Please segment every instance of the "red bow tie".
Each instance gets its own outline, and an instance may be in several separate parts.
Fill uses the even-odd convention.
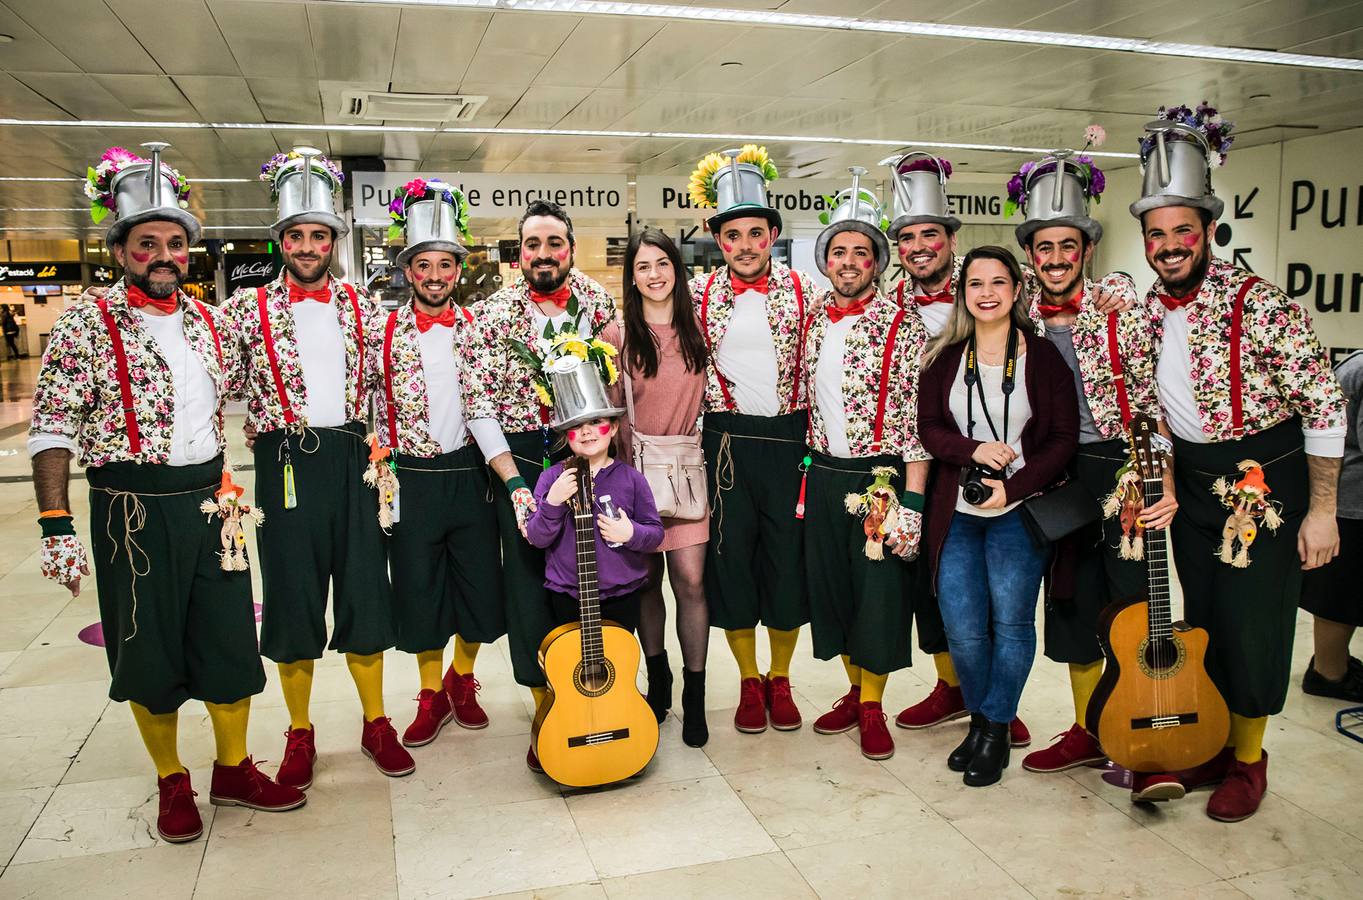
[[[166,298],[152,298],[139,288],[132,285],[127,285],[127,299],[130,306],[135,309],[140,309],[149,305],[166,314],[174,313],[178,307],[178,292]]]
[[[1060,315],[1068,314],[1075,315],[1079,313],[1083,296],[1082,288],[1079,293],[1071,300],[1058,304],[1038,303],[1037,308],[1042,317],[1048,319]]]
[[[415,313],[415,321],[419,332],[424,333],[437,325],[445,327],[453,327],[456,321],[456,315],[453,306],[447,306],[442,312],[436,315],[431,315],[417,309]]]
[[[313,290],[307,290],[297,285],[290,280],[288,284],[289,290],[289,298],[291,303],[297,303],[306,300],[313,300],[323,303],[330,303],[332,296],[330,279],[323,287]]]
[[[913,300],[921,307],[929,306],[935,303],[954,303],[955,299],[955,295],[951,284],[949,282],[945,289],[939,292],[932,294],[914,294]]]
[[[571,295],[571,288],[566,283],[557,290],[547,293],[542,293],[533,289],[530,290],[530,299],[536,303],[552,303],[561,310],[566,309]]]
[[[864,314],[868,305],[874,298],[874,294],[862,298],[844,307],[840,307],[835,304],[825,305],[825,310],[831,323],[837,323],[844,317]]]
[[[1162,293],[1157,295],[1162,304],[1170,311],[1174,311],[1181,307],[1191,304],[1199,298],[1202,285],[1200,281],[1199,284],[1182,298],[1178,298]]]
[[[736,276],[731,276],[731,284],[734,296],[737,296],[749,290],[758,292],[764,295],[769,294],[769,280],[770,276],[769,273],[764,275],[758,280],[750,282],[744,280]]]

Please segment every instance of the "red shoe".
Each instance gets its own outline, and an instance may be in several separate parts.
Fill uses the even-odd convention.
[[[789,678],[785,676],[770,676],[764,679],[766,689],[765,704],[770,716],[770,721],[773,728],[784,731],[798,730],[802,724],[802,717],[793,700]]]
[[[476,730],[488,727],[489,718],[477,701],[477,693],[482,687],[471,672],[464,675],[456,674],[452,666],[445,672],[444,681],[445,688],[453,708],[454,719],[463,728]]]
[[[533,742],[528,749],[526,761],[527,768],[536,773],[543,774],[543,770],[539,762]]]
[[[1131,802],[1157,802],[1182,799],[1186,792],[1184,786],[1175,775],[1167,773],[1148,773],[1132,772]]]
[[[203,828],[201,818],[196,806],[189,773],[185,771],[157,780],[160,798],[157,823],[157,831],[162,840],[173,843],[180,843],[194,840],[202,834]]]
[[[418,710],[415,718],[403,734],[402,743],[409,747],[424,746],[434,741],[445,724],[453,718],[449,697],[444,690],[422,689],[417,699]]]
[[[1224,781],[1234,761],[1233,748],[1225,747],[1211,760],[1198,766],[1175,773],[1177,777],[1187,791],[1219,785]]]
[[[1100,766],[1106,762],[1106,757],[1098,743],[1082,726],[1076,723],[1067,732],[1057,736],[1061,739],[1045,749],[1028,754],[1023,760],[1022,767],[1027,770],[1040,773],[1056,773],[1082,766]]]
[[[399,777],[412,773],[415,769],[414,760],[399,742],[390,718],[385,716],[363,723],[361,747],[363,753],[373,761],[380,772],[391,777]]]
[[[964,705],[960,686],[951,687],[943,680],[939,679],[932,691],[924,700],[903,710],[896,718],[896,726],[908,729],[923,729],[969,715]]]
[[[812,727],[815,733],[828,735],[843,733],[857,727],[861,720],[860,687],[855,685],[850,687],[849,692],[835,702],[831,710],[818,718]]]
[[[305,790],[311,786],[313,779],[313,769],[317,755],[315,747],[315,729],[311,726],[306,729],[293,729],[286,732],[286,746],[283,754],[283,758],[276,775],[276,783],[282,786]]]
[[[1022,748],[1031,745],[1031,736],[1027,727],[1019,718],[1015,717],[1010,724],[1010,739],[1011,747],[1016,748]]]
[[[737,730],[744,733],[760,733],[766,730],[768,724],[763,680],[759,678],[746,678],[741,681],[739,703],[734,718],[734,725]]]
[[[218,806],[241,806],[260,811],[280,812],[299,808],[307,802],[306,796],[299,788],[280,785],[261,772],[251,758],[247,758],[237,765],[231,766],[214,763],[209,802]]]
[[[887,728],[887,717],[880,702],[868,702],[860,705],[860,742],[862,755],[869,759],[876,760],[888,759],[894,755],[895,749],[893,740]]]
[[[1232,762],[1223,782],[1212,794],[1206,808],[1207,815],[1216,820],[1228,823],[1242,821],[1257,812],[1267,788],[1267,753],[1263,752],[1260,760],[1250,765],[1236,760]]]

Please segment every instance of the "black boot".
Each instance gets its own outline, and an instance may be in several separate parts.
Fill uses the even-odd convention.
[[[1011,742],[1010,737],[1009,722],[995,722],[986,720],[981,738],[973,757],[965,770],[963,780],[966,785],[976,787],[991,785],[999,781],[1003,771],[1009,764],[1010,748]]]
[[[985,726],[988,720],[982,715],[977,713],[971,713],[969,730],[967,735],[960,745],[949,755],[947,764],[950,770],[957,772],[964,772],[975,754]]]
[[[687,746],[698,748],[703,746],[707,743],[709,735],[705,714],[705,671],[694,672],[683,668],[683,687],[682,702],[683,716],[682,739]]]
[[[656,655],[645,657],[648,685],[646,697],[647,703],[653,711],[659,724],[663,721],[672,704],[673,677],[670,667],[666,650]]]

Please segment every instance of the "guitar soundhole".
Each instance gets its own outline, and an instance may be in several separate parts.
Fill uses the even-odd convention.
[[[607,692],[611,687],[615,679],[615,673],[613,665],[606,659],[596,661],[584,661],[579,663],[574,672],[574,682],[577,689],[586,696],[591,697],[599,696]]]
[[[1143,641],[1139,649],[1141,670],[1150,678],[1161,679],[1172,677],[1181,669],[1185,660],[1186,652],[1183,642],[1174,637],[1162,637]]]

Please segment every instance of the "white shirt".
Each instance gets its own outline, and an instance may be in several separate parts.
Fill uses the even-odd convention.
[[[973,409],[976,422],[973,436],[970,431],[967,404],[967,389],[964,381],[966,356],[963,352],[956,378],[952,386],[949,404],[952,415],[961,434],[988,443],[996,440],[983,410],[986,404],[1000,440],[1005,433],[1003,420],[1004,400],[1002,389],[1003,366],[979,363],[980,385],[973,389],[974,397]],[[1007,426],[1008,444],[1018,455],[1009,468],[1008,475],[1017,471],[1025,465],[1021,442],[1021,434],[1031,416],[1031,408],[1026,388],[1026,355],[1017,358],[1014,387],[1008,404],[1009,408]],[[1008,503],[1004,508],[985,510],[967,503],[962,497],[959,485],[956,511],[980,517],[993,517],[1002,515],[1017,506],[1021,499]],[[986,403],[981,405],[979,392],[982,387]]]
[[[540,311],[538,305],[533,304],[533,313],[534,333],[536,338],[542,337],[546,324],[552,323],[554,332],[559,331],[565,323],[569,323],[569,317],[566,309],[550,317]]]
[[[308,299],[290,305],[295,322],[299,361],[302,370],[306,395],[302,416],[309,425],[321,427],[339,427],[349,420],[346,407],[347,362],[345,344],[334,304]]]
[[[734,308],[724,337],[716,351],[715,362],[722,375],[730,384],[730,393],[739,412],[746,415],[777,416],[780,410],[778,391],[778,360],[766,308],[767,296],[756,291],[747,290],[733,298]]]
[[[453,326],[435,325],[424,333],[418,332],[418,339],[426,385],[429,416],[428,426],[432,439],[440,444],[443,454],[463,447],[467,443],[468,433],[464,417],[460,390],[457,358],[455,354]]]
[[[938,336],[943,330],[955,304],[949,303],[932,303],[925,306],[917,307],[929,337],[932,338]]]
[[[844,360],[846,339],[861,315],[848,315],[835,322],[830,322],[825,332],[815,370],[815,399],[823,421],[829,455],[841,458],[852,458],[848,437],[844,388]]]
[[[157,350],[170,369],[173,387],[173,420],[171,444],[168,464],[174,466],[192,465],[206,462],[218,455],[218,442],[214,420],[217,408],[217,393],[215,385],[185,335],[183,308],[163,317],[140,310],[133,310],[155,342]]]

